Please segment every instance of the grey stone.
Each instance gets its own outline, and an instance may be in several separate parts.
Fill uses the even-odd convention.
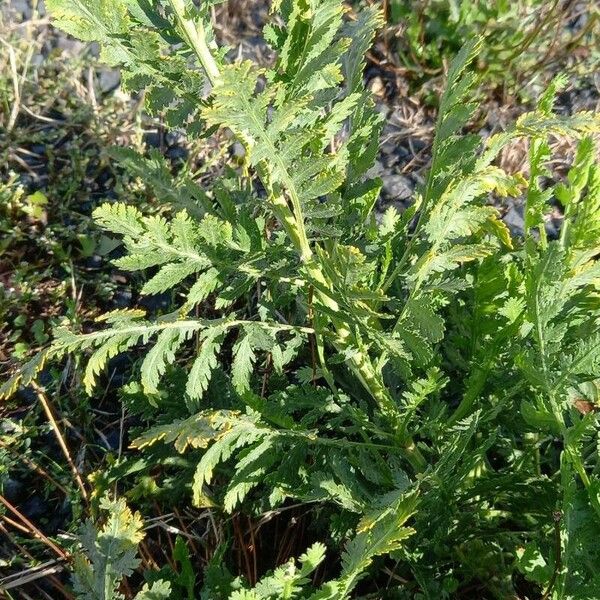
[[[234,157],[240,158],[244,157],[246,153],[245,150],[244,146],[240,143],[239,142],[235,142],[232,147],[232,153]]]
[[[34,54],[31,60],[31,65],[34,67],[41,67],[45,60],[43,55],[39,53],[35,53],[37,54]]]
[[[143,136],[143,140],[146,146],[156,148],[161,148],[161,134],[157,131],[147,131]]]
[[[393,151],[387,152],[386,153],[382,147],[382,151],[380,153],[381,160],[387,169],[393,168],[400,161],[400,157]]]
[[[29,0],[10,0],[7,6],[3,6],[2,9],[5,14],[18,14],[22,16],[23,20],[28,20],[32,18],[32,10]]]
[[[367,178],[373,178],[383,176],[386,170],[384,165],[380,160],[376,160],[375,164],[370,168],[366,174]]]
[[[121,78],[120,74],[118,71],[110,69],[102,69],[98,74],[98,84],[100,88],[103,93],[108,93],[118,88],[120,84]]]
[[[188,155],[188,151],[184,147],[178,146],[172,146],[166,151],[166,155],[171,161],[178,162],[183,162],[187,159]]]
[[[545,226],[546,234],[549,239],[554,240],[558,239],[560,230],[562,223],[559,219],[550,218],[545,221]]]
[[[3,483],[3,494],[9,502],[16,503],[18,502],[23,491],[23,484],[17,480],[13,479],[9,477]]]
[[[383,136],[383,140],[380,149],[380,159],[387,169],[389,169],[399,164],[405,164],[410,158],[410,154],[406,147],[402,146],[398,138],[394,136]]]
[[[514,235],[523,235],[524,231],[524,213],[523,204],[519,205],[512,203],[502,219]]]
[[[86,46],[83,42],[66,36],[62,34],[58,34],[55,41],[56,48],[63,51],[70,56],[78,56],[82,54]]]
[[[388,119],[389,109],[388,105],[386,103],[379,101],[378,102],[376,97],[375,102],[376,100],[375,108],[376,112],[383,116],[384,118]]]
[[[175,130],[171,130],[166,133],[165,140],[167,146],[179,146],[184,144],[185,140],[185,135],[180,131]]]
[[[414,190],[414,186],[411,180],[404,176],[396,174],[397,175],[388,175],[383,177],[383,192],[388,198],[396,200],[405,200],[410,198],[413,194]]]

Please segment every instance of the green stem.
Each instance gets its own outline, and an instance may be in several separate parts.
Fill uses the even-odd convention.
[[[306,268],[309,277],[327,289],[331,287],[318,264],[313,261],[314,255],[310,245],[300,209],[300,203],[293,188],[290,192],[294,212],[290,209],[284,195],[273,190],[269,184],[267,171],[259,166],[256,171],[269,193],[272,209],[292,242]],[[217,85],[221,78],[219,69],[206,42],[206,33],[201,23],[195,23],[186,16],[184,0],[168,0],[184,36],[198,58],[208,78],[213,86]],[[398,408],[382,381],[370,358],[366,352],[354,353],[350,361],[351,369],[387,417],[396,425],[401,421]],[[427,463],[412,439],[406,438],[400,441],[404,447],[402,451],[417,473],[423,471]],[[354,337],[342,317],[331,319],[337,335],[335,346],[340,351],[354,345]],[[334,314],[341,312],[337,302],[325,292],[317,290],[315,294],[318,300]]]
[[[169,4],[174,12],[186,40],[193,49],[201,63],[204,70],[210,82],[214,87],[220,79],[220,72],[217,64],[206,42],[206,34],[203,24],[199,21],[195,23],[185,15],[186,7],[183,0],[168,0]]]

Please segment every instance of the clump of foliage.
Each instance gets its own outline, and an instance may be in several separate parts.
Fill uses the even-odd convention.
[[[480,40],[468,41],[451,65],[441,101],[428,181],[403,214],[391,208],[379,219],[373,210],[382,182],[367,175],[376,155],[381,120],[362,84],[363,58],[382,20],[375,9],[367,9],[348,21],[339,0],[274,1],[271,9],[279,15],[264,33],[279,58],[270,70],[246,61],[227,63],[225,51],[215,47],[208,16],[211,4],[181,0],[141,1],[47,0],[58,26],[83,39],[100,41],[104,60],[123,69],[125,86],[135,91],[145,88],[150,111],[165,111],[168,123],[200,136],[226,129],[245,147],[244,163],[228,165],[206,191],[181,185],[174,211],[148,216],[131,204],[105,203],[94,212],[99,226],[124,240],[125,254],[116,261],[120,269],[149,273],[142,292],[150,295],[174,289],[180,301],[169,314],[151,318],[136,308],[104,314],[93,332],[60,327],[50,345],[1,388],[4,396],[31,382],[46,362],[74,353],[88,356],[82,383],[91,393],[112,357],[143,350],[138,380],[125,391],[142,424],[132,445],[153,465],[164,464],[164,455],[184,457],[178,479],[193,504],[226,515],[241,511],[256,515],[301,503],[326,520],[320,540],[296,561],[277,566],[255,585],[212,562],[198,579],[202,597],[238,599],[273,598],[339,599],[358,594],[399,598],[488,597],[595,598],[600,588],[597,569],[600,520],[597,418],[600,347],[599,307],[600,172],[592,135],[600,129],[599,117],[587,112],[564,118],[553,113],[554,96],[564,81],[556,79],[532,111],[487,141],[462,131],[475,111],[473,61],[481,52]],[[131,574],[141,524],[119,503],[114,516],[96,537],[86,528],[76,581],[111,599],[120,576]],[[578,139],[577,154],[564,183],[548,186],[551,136]],[[525,204],[525,238],[512,237],[489,199],[523,196]],[[529,176],[507,173],[493,163],[503,148],[522,137],[530,142]],[[565,207],[560,239],[548,240],[544,225],[551,200]],[[141,597],[161,597],[169,578],[141,591]],[[110,591],[93,581],[100,568],[110,575]]]
[[[401,28],[398,36],[389,36],[388,42],[399,58],[399,66],[407,71],[416,82],[423,83],[434,74],[442,73],[445,62],[450,60],[460,48],[464,40],[480,34],[485,36],[486,43],[477,59],[476,67],[485,72],[487,83],[499,85],[508,85],[511,90],[529,80],[538,78],[545,73],[567,68],[579,77],[592,75],[598,68],[600,56],[597,50],[599,15],[596,3],[546,2],[542,0],[530,0],[487,2],[483,0],[456,1],[452,0],[391,0],[387,3],[389,26]],[[569,61],[572,56],[578,56],[577,60]]]

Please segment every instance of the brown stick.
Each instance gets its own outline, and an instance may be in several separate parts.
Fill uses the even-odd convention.
[[[248,515],[247,519],[250,536],[251,542],[251,548],[253,563],[253,581],[256,582],[258,578],[257,558],[258,550],[255,537],[254,532],[253,524],[251,519]]]
[[[0,532],[4,534],[19,551],[21,555],[33,562],[38,562],[28,550],[13,539],[9,532],[1,522],[0,525]],[[48,580],[69,600],[75,600],[74,596],[63,587],[62,583],[52,574],[48,576]],[[2,581],[5,581],[5,577]]]
[[[542,595],[542,600],[547,600],[550,596],[562,567],[562,555],[561,532],[561,521],[563,517],[562,513],[560,511],[556,511],[553,515],[554,525],[555,553],[555,564],[553,573],[551,579],[543,596]]]
[[[4,505],[8,510],[19,518],[29,529],[29,534],[41,541],[56,553],[61,558],[65,560],[69,560],[69,555],[39,530],[35,524],[34,524],[17,509],[7,500],[0,494],[0,503]]]
[[[55,434],[60,447],[63,452],[83,497],[86,503],[88,502],[88,496],[81,477],[71,456],[53,414],[46,396],[43,390],[37,383],[33,382],[32,385],[40,402],[42,405]]]
[[[0,518],[12,527],[26,534],[30,534],[30,530],[26,527],[15,521],[9,517],[5,515],[0,515]]]

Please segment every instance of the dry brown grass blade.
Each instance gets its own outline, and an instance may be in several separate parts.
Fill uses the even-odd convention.
[[[0,521],[0,532],[9,540],[11,544],[15,546],[20,553],[20,556],[26,558],[32,562],[38,562],[28,550],[14,539],[12,537],[8,531]],[[73,595],[69,592],[54,574],[49,574],[47,577],[48,582],[52,584],[56,590],[57,590],[68,600],[75,600]],[[26,596],[22,590],[18,590],[20,594],[24,599]],[[0,581],[0,590],[3,590],[2,584],[3,586],[4,579]],[[19,573],[14,575],[20,575]]]
[[[64,561],[60,560],[52,560],[44,563],[0,579],[0,590],[4,591],[24,585],[40,579],[47,578],[62,571],[64,567]]]
[[[25,534],[29,534],[30,532],[28,528],[15,521],[6,515],[0,515],[0,519],[2,519],[2,520],[13,528]]]
[[[88,495],[80,475],[67,447],[63,436],[58,426],[58,424],[54,416],[47,397],[43,390],[35,381],[32,385],[39,400],[43,407],[49,421],[52,427],[60,447],[68,463],[77,484],[86,503],[88,502]]]
[[[70,555],[58,546],[51,540],[33,523],[6,499],[0,494],[0,503],[2,504],[24,524],[28,529],[28,534],[39,540],[52,550],[63,560],[68,560]]]

